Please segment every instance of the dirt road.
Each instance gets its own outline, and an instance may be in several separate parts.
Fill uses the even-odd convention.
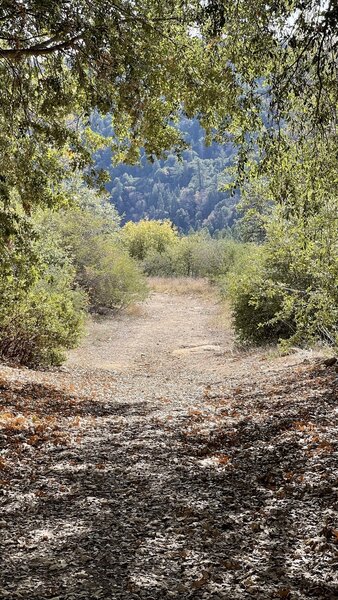
[[[179,600],[269,600],[273,598],[331,600],[337,597],[336,543],[337,529],[334,515],[338,420],[336,372],[318,365],[310,353],[298,353],[283,359],[262,351],[242,353],[234,348],[231,330],[220,329],[217,303],[210,297],[156,293],[133,314],[93,322],[84,344],[70,355],[65,367],[46,372],[0,367],[1,402],[0,415],[0,464],[2,489],[0,598],[15,600]]]
[[[177,365],[177,356],[198,355],[202,358],[210,357],[214,360],[222,352],[231,350],[232,341],[229,332],[221,332],[212,324],[217,312],[217,306],[197,296],[186,295],[152,294],[148,300],[138,307],[131,315],[123,314],[111,319],[102,318],[91,324],[87,338],[82,347],[71,354],[68,364],[103,368],[127,373],[131,371],[138,372],[151,363],[155,370],[163,367],[171,369],[171,365]],[[202,369],[208,366],[205,361],[200,360]]]
[[[148,400],[165,394],[178,395],[186,401],[204,387],[225,380],[237,380],[242,375],[248,375],[252,370],[255,374],[283,368],[287,365],[298,364],[310,354],[302,353],[286,358],[274,356],[272,360],[268,352],[259,350],[246,353],[235,348],[234,336],[230,326],[220,326],[220,315],[224,310],[212,293],[198,295],[193,293],[184,294],[162,293],[154,293],[131,314],[122,314],[111,319],[99,318],[92,321],[88,329],[88,334],[81,347],[70,353],[67,364],[69,368],[85,367],[93,369],[102,369],[130,381],[135,395],[143,395]]]

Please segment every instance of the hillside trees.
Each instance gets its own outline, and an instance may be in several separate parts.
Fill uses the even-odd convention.
[[[112,163],[112,151],[107,148],[99,150],[96,154],[95,161],[98,168],[107,170],[111,179],[105,186],[110,195],[111,201],[122,216],[123,222],[141,220],[145,218],[152,220],[169,219],[184,233],[205,227],[213,234],[227,227],[231,228],[236,218],[236,206],[239,194],[233,195],[228,191],[222,191],[222,184],[227,180],[223,175],[224,169],[234,165],[236,160],[236,149],[231,142],[221,145],[214,143],[209,146],[205,146],[205,133],[196,119],[188,119],[181,116],[177,128],[190,148],[183,151],[181,157],[177,157],[171,152],[161,159],[148,162],[142,150],[140,163],[135,165],[120,163],[116,165]],[[101,117],[95,112],[91,120],[91,126],[96,132],[108,137],[113,135],[109,116]]]

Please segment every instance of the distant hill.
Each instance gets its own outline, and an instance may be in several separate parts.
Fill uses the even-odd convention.
[[[181,161],[176,155],[169,153],[165,159],[150,164],[142,154],[140,164],[135,166],[121,164],[113,167],[111,163],[111,153],[108,149],[97,154],[97,166],[110,172],[111,180],[106,186],[113,203],[125,222],[130,220],[137,221],[143,218],[156,219],[170,219],[184,233],[206,227],[213,234],[226,228],[231,228],[235,219],[235,208],[238,198],[232,197],[229,192],[220,191],[224,176],[224,169],[232,165],[235,157],[235,149],[231,143],[221,146],[214,143],[210,146],[205,146],[204,131],[196,120],[182,118],[179,127],[190,148],[184,151]],[[109,118],[102,119],[97,115],[93,115],[92,128],[107,136],[112,135]]]

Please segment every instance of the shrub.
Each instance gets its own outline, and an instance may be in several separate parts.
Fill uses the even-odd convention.
[[[198,240],[198,238],[192,248],[191,259],[191,268],[195,276],[206,277],[210,279],[215,279],[228,273],[245,252],[245,245],[239,243],[231,239],[213,239],[209,237]]]
[[[119,310],[137,301],[144,299],[147,295],[148,291],[144,276],[141,269],[133,259],[128,255],[126,251],[117,244],[109,240],[105,240],[98,237],[88,250],[87,260],[78,274],[78,280],[81,285],[88,293],[91,306],[95,311],[101,308],[109,308],[115,310]]]
[[[140,261],[144,260],[149,252],[153,251],[161,254],[167,251],[168,248],[172,246],[177,242],[178,236],[177,232],[174,228],[173,224],[168,220],[161,221],[153,220],[142,220],[137,223],[129,222],[122,228],[122,239],[130,255],[134,258]]]
[[[232,304],[235,328],[240,340],[261,344],[278,340],[285,349],[295,345],[310,345],[321,338],[337,346],[338,338],[338,263],[334,251],[329,255],[325,248],[321,251],[320,247],[312,243],[307,233],[301,236],[299,225],[293,229],[289,219],[287,225],[276,221],[268,230],[268,238],[264,247],[254,248],[251,253],[223,282],[224,292],[228,294]],[[322,269],[324,251],[326,268]]]
[[[171,247],[165,253],[161,253],[155,250],[150,250],[144,259],[141,264],[143,271],[149,276],[171,277],[178,274],[177,269],[175,258],[175,253]]]
[[[83,320],[84,297],[81,293],[70,290],[68,286],[64,288],[41,280],[28,293],[25,297],[13,299],[13,307],[0,317],[0,353],[2,357],[23,365],[35,366],[60,365],[64,359],[64,350],[75,346],[80,336]]]
[[[263,249],[252,247],[250,254],[246,256],[245,260],[239,261],[236,266],[222,282],[222,288],[223,294],[230,298],[233,312],[233,319],[235,330],[240,341],[261,344],[274,342],[283,337],[288,337],[292,332],[292,324],[277,316],[282,309],[283,299],[282,295],[269,279],[265,266],[265,257]]]
[[[309,345],[321,339],[338,347],[338,231],[337,224],[338,192],[336,138],[327,139],[327,145],[323,145],[314,138],[304,139],[300,145],[287,143],[275,162],[273,172],[253,186],[260,193],[255,195],[250,218],[256,214],[263,229],[264,246],[258,262],[252,261],[233,277],[229,285],[235,312],[235,323],[241,337],[259,342],[265,339],[264,328],[268,337],[281,338],[284,349],[296,345]],[[253,326],[256,320],[259,327],[259,335],[255,335]]]
[[[0,355],[5,359],[29,366],[60,365],[64,358],[64,350],[75,346],[82,330],[86,300],[85,295],[74,288],[74,271],[68,259],[58,245],[56,240],[41,237],[32,243],[41,259],[39,263],[31,262],[21,256],[21,265],[26,264],[18,274],[16,267],[20,259],[13,249],[8,255],[6,275],[1,278],[0,287]]]
[[[94,311],[104,308],[116,310],[123,308],[136,301],[144,299],[147,294],[147,288],[144,276],[141,269],[137,263],[128,253],[120,239],[119,220],[114,210],[105,200],[92,194],[87,199],[88,191],[83,188],[81,206],[62,211],[55,215],[50,214],[44,217],[45,226],[51,231],[61,236],[63,243],[72,259],[76,274],[76,282],[88,295],[90,308]]]
[[[143,268],[147,275],[152,276],[175,276],[198,277],[206,277],[210,279],[214,279],[225,274],[232,268],[234,264],[245,251],[245,246],[230,239],[214,239],[202,232],[192,234],[178,238],[175,244],[168,247],[165,251],[161,253],[153,249],[148,251],[142,263]]]

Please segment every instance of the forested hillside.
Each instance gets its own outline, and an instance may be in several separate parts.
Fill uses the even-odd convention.
[[[112,202],[125,222],[130,220],[137,221],[144,218],[155,219],[170,219],[183,233],[205,227],[213,234],[232,226],[236,217],[235,206],[239,196],[231,196],[230,191],[222,191],[222,185],[225,181],[224,169],[233,165],[236,151],[232,143],[221,145],[213,143],[207,147],[205,140],[205,132],[197,120],[182,117],[178,127],[182,133],[188,148],[179,156],[172,152],[168,152],[164,160],[154,159],[154,163],[148,161],[143,150],[140,164],[133,165],[121,163],[116,166],[112,166],[112,151],[106,148],[97,153],[97,166],[109,172],[110,180],[106,186]],[[102,118],[95,114],[92,120],[92,126],[95,131],[107,137],[113,135],[110,116]]]

